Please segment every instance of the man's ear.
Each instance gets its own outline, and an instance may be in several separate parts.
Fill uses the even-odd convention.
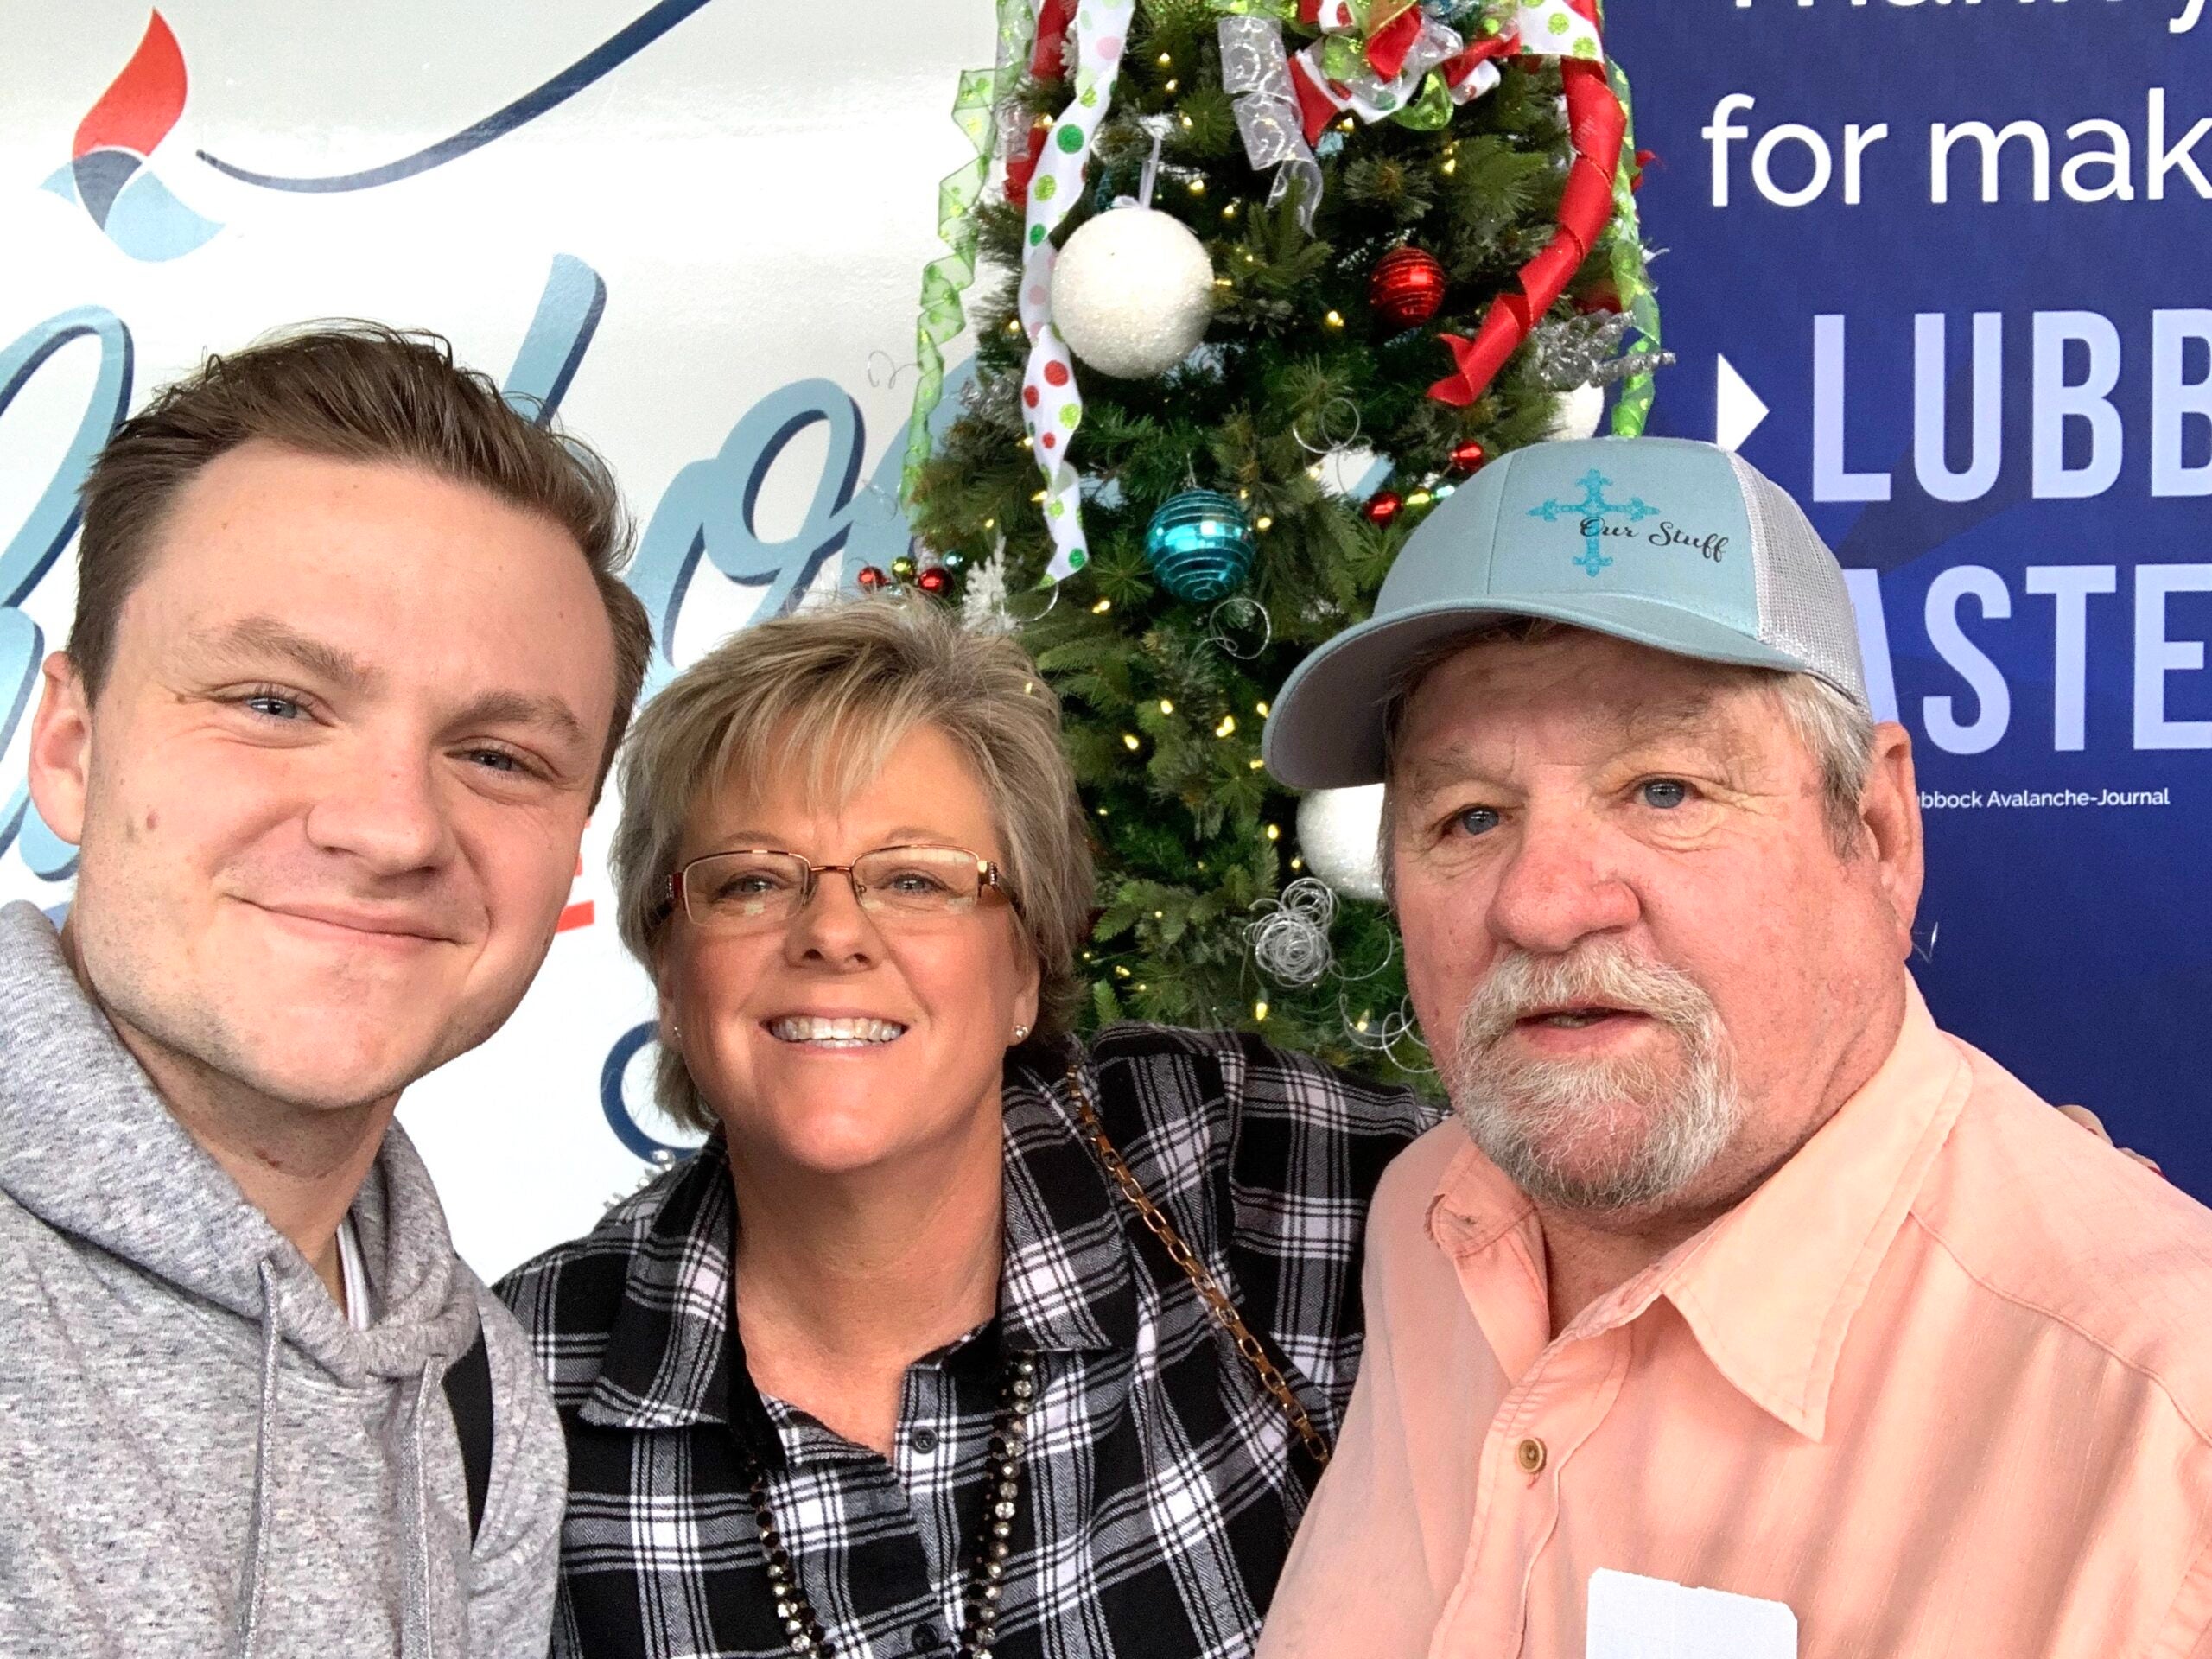
[[[1910,955],[1911,932],[1923,881],[1923,835],[1910,737],[1902,724],[1885,722],[1875,728],[1872,759],[1859,810],[1865,849],[1874,861],[1876,878],[1895,918],[1901,957]]]
[[[92,741],[91,698],[77,666],[66,651],[50,653],[42,664],[41,699],[32,722],[28,766],[29,793],[41,819],[60,839],[73,845],[81,844],[89,791]]]

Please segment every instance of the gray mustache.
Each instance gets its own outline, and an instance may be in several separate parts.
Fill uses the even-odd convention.
[[[1582,945],[1564,955],[1546,957],[1516,950],[1500,958],[1464,1010],[1461,1029],[1465,1046],[1485,1049],[1510,1033],[1522,1019],[1566,1005],[1599,1006],[1647,1014],[1686,1038],[1706,1033],[1717,1017],[1711,998],[1687,974],[1669,965],[1640,958],[1614,944]]]

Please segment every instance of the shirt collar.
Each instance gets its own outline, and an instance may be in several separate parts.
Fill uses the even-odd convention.
[[[780,1444],[748,1374],[733,1318],[731,1249],[734,1239],[735,1207],[724,1139],[718,1130],[670,1183],[654,1217],[631,1243],[623,1292],[613,1316],[597,1378],[579,1414],[594,1425],[643,1431],[725,1423],[771,1466],[781,1466]]]
[[[1905,1014],[1896,1044],[1880,1068],[1796,1154],[1742,1204],[1688,1246],[1664,1289],[1713,1363],[1740,1392],[1792,1429],[1815,1441],[1822,1438],[1830,1388],[1851,1324],[1958,1116],[1970,1090],[1970,1071],[1955,1046],[1938,1029],[1909,976]]]
[[[1948,1137],[1970,1089],[1970,1073],[1956,1046],[1939,1030],[1908,976],[1904,1021],[1884,1064],[1787,1162],[1728,1214],[1578,1315],[1564,1339],[1589,1336],[1630,1322],[1663,1294],[1680,1312],[1710,1362],[1739,1393],[1797,1433],[1819,1441],[1841,1346],[1871,1283]],[[1487,1248],[1515,1228],[1533,1226],[1530,1204],[1471,1146],[1447,1166],[1427,1216],[1430,1236],[1455,1260]]]
[[[732,1251],[737,1217],[725,1142],[719,1130],[669,1185],[659,1210],[631,1246],[623,1293],[613,1319],[598,1377],[580,1414],[594,1424],[643,1430],[727,1422],[772,1467],[780,1466],[780,1443],[747,1370],[732,1313]],[[1041,1352],[1133,1349],[1137,1332],[1137,1305],[1126,1236],[1095,1154],[1076,1135],[1063,1084],[1010,1062],[1002,1084],[1004,1250],[999,1296],[1001,1341],[1006,1347]],[[1094,1100],[1101,1085],[1085,1073]]]
[[[1077,1135],[1066,1077],[1009,1065],[1002,1090],[1004,1124],[1004,1252],[999,1300],[1004,1341],[1010,1347],[1042,1352],[1129,1350],[1137,1339],[1138,1312],[1128,1233],[1096,1154]],[[1101,1116],[1113,1122],[1108,1094],[1120,1080],[1084,1066],[1082,1084]]]

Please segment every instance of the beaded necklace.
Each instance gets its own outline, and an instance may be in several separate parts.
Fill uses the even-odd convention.
[[[963,1598],[964,1622],[957,1651],[966,1659],[989,1659],[1017,1503],[1020,1471],[1027,1437],[1027,1420],[1035,1402],[1034,1357],[1016,1351],[1007,1356],[1001,1371],[1001,1398],[987,1454],[985,1501],[969,1581]],[[833,1651],[813,1607],[798,1581],[767,1498],[766,1471],[756,1458],[749,1460],[748,1491],[767,1563],[767,1574],[776,1611],[793,1652],[808,1659],[830,1659]]]

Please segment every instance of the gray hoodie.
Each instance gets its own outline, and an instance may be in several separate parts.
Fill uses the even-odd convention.
[[[560,1427],[524,1337],[512,1318],[455,1255],[428,1173],[403,1131],[392,1127],[352,1212],[377,1307],[372,1328],[355,1332],[308,1262],[181,1128],[68,969],[52,925],[32,906],[0,907],[0,1655],[111,1659],[537,1659],[548,1647],[566,1474]],[[480,1324],[486,1338],[494,1397],[494,1452],[482,1528],[472,1554],[464,1466],[442,1377],[474,1341]]]

